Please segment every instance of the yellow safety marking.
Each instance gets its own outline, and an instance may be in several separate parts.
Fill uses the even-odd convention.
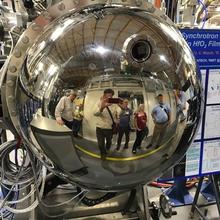
[[[146,157],[155,153],[165,146],[167,143],[173,139],[175,135],[173,135],[170,139],[158,148],[151,151],[147,153],[141,155],[130,157],[112,157],[108,156],[104,159],[106,160],[115,161],[129,161],[136,160]],[[99,158],[100,160],[101,156],[100,155],[87,150],[84,148],[80,146],[76,145],[76,148],[88,155],[93,156],[91,157]]]

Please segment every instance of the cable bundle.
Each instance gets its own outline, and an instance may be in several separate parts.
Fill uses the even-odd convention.
[[[0,172],[1,178],[0,185],[4,192],[0,198],[0,219],[9,218],[13,218],[15,214],[25,213],[34,210],[38,205],[46,216],[55,217],[63,216],[69,212],[64,212],[60,214],[56,215],[52,215],[48,214],[48,209],[58,207],[64,206],[74,200],[77,200],[73,206],[77,206],[80,202],[86,195],[88,191],[84,190],[76,194],[70,199],[61,203],[58,203],[53,205],[45,203],[42,199],[46,180],[47,172],[46,168],[42,166],[40,162],[32,153],[29,148],[25,145],[20,143],[19,141],[14,140],[12,141],[3,143],[0,147]],[[17,208],[17,204],[22,204],[23,208],[23,203],[27,204],[27,200],[33,202],[27,207],[20,209]],[[26,195],[22,197],[21,192],[27,191]],[[79,196],[84,193],[83,197]]]
[[[26,200],[36,196],[34,195],[36,190],[34,187],[31,187],[35,180],[33,176],[33,171],[30,160],[30,152],[27,153],[25,146],[18,141],[14,140],[12,141],[3,143],[0,147],[0,171],[1,179],[0,183],[2,191],[2,198],[0,198],[0,214],[1,218],[9,218],[11,213],[21,213],[28,212],[32,210],[37,207],[38,203],[37,198],[29,207],[22,209],[16,209],[17,204],[25,202]],[[35,166],[35,170],[37,177],[37,185],[39,188],[41,184],[40,193],[42,197],[43,194],[44,184],[46,177],[46,169],[41,167],[42,166],[36,158],[34,158],[33,162]],[[19,199],[18,200],[21,191],[23,192],[27,192],[27,195]],[[10,216],[13,218],[13,215]]]

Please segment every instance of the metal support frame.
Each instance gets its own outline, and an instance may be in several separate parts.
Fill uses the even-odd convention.
[[[218,207],[219,217],[220,215],[220,192],[218,184],[218,176],[216,175],[212,175],[210,176],[211,180],[211,181],[213,185],[214,191],[216,201],[217,209]]]
[[[202,220],[209,220],[206,215],[208,213],[203,213],[200,209],[200,208],[208,206],[215,204],[216,204],[218,209],[219,215],[220,217],[220,192],[218,184],[218,175],[211,174],[213,175],[209,175],[210,180],[212,185],[215,199],[215,202],[210,202],[206,204],[198,204],[199,193],[201,192],[202,185],[204,178],[205,177],[201,177],[198,184],[194,199],[191,209],[191,212],[190,215],[192,219],[196,210]]]
[[[148,194],[147,185],[144,185],[139,187],[138,188],[137,192],[138,191],[136,195],[137,195],[137,199],[140,210],[138,213],[140,220],[149,220],[151,219],[149,209],[149,205]]]
[[[189,205],[193,203],[193,198],[186,187],[186,179],[178,179],[174,181],[174,186],[173,186],[168,189],[164,191],[164,194],[168,196],[172,206],[174,207],[186,205]]]
[[[130,192],[125,192],[117,193],[119,194],[110,200],[112,201],[106,201],[99,205],[89,207],[85,206],[80,203],[74,208],[73,212],[67,214],[64,219],[73,220],[78,220],[94,218],[98,217],[104,219],[128,219],[151,220],[157,218],[151,218],[150,212],[152,208],[149,207],[149,201],[148,196],[147,185],[140,185],[135,188]],[[35,218],[40,219],[44,214],[39,208],[34,212],[30,214],[29,220],[31,220]],[[48,200],[49,199],[50,195],[48,195]],[[54,199],[54,197],[51,198]]]
[[[208,202],[212,202],[215,201],[215,197],[214,192],[213,185],[210,179],[208,182],[203,182],[201,189],[201,193],[205,198]]]

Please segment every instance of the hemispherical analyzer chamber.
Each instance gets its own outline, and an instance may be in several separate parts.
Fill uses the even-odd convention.
[[[22,137],[35,153],[54,173],[70,182],[76,183],[88,188],[103,190],[126,190],[139,184],[148,182],[165,171],[172,165],[177,162],[186,151],[193,139],[200,119],[201,97],[201,87],[198,79],[195,61],[189,47],[176,29],[161,18],[149,12],[137,8],[116,6],[112,7],[102,6],[65,14],[46,26],[40,36],[30,45],[24,58],[22,67],[18,73],[18,82],[16,86],[16,93],[17,117]]]

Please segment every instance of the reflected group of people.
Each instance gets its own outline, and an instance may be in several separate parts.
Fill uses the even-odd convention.
[[[134,155],[141,149],[156,149],[160,147],[171,121],[171,109],[169,105],[165,103],[163,94],[157,95],[158,103],[153,108],[151,114],[154,124],[152,138],[148,139],[149,131],[148,120],[149,122],[149,117],[145,110],[145,103],[137,103],[137,109],[134,113],[133,108],[129,107],[130,102],[129,98],[114,98],[114,89],[108,88],[103,91],[103,95],[101,96],[93,114],[95,118],[94,124],[96,137],[98,147],[102,159],[105,159],[112,146],[113,135],[117,133],[117,137],[115,151],[120,151],[123,137],[125,137],[123,149],[129,149],[130,137],[131,132],[136,132],[135,136],[132,140],[132,146],[130,146],[131,151]],[[61,97],[55,109],[55,117],[58,124],[63,125],[65,124],[68,128],[72,130],[74,136],[77,137],[82,125],[84,108],[83,103],[76,103],[77,95],[75,91],[71,90],[69,95]],[[144,146],[142,143],[145,138],[147,140]]]
[[[130,132],[135,129],[136,133],[136,137],[134,141],[132,149],[132,153],[135,154],[141,149],[141,145],[144,138],[147,138],[149,133],[147,112],[146,114],[145,110],[145,106],[143,103],[139,104],[137,111],[133,113],[133,110],[128,107],[129,99],[113,98],[114,94],[114,90],[110,89],[105,89],[103,95],[100,99],[100,101],[96,111],[93,115],[97,117],[96,130],[96,134],[98,145],[101,155],[102,159],[106,158],[106,156],[111,147],[115,127],[117,124],[118,130],[117,146],[115,150],[118,151],[120,150],[123,136],[125,135],[125,141],[123,149],[129,149]],[[147,149],[153,147],[158,148],[161,142],[166,131],[166,127],[170,124],[170,113],[171,111],[169,105],[164,103],[163,96],[162,94],[158,94],[158,105],[155,106],[152,111],[152,117],[155,124],[152,139],[150,144],[146,147]],[[134,123],[134,128],[132,126],[132,120]]]

